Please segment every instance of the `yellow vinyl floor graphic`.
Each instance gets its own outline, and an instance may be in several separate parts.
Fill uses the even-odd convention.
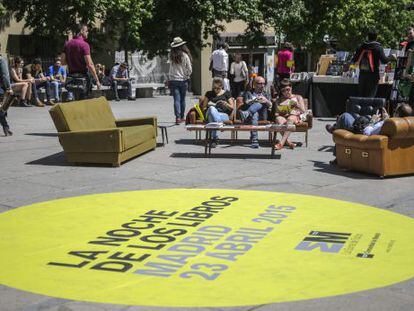
[[[19,208],[0,214],[0,284],[35,293],[73,300],[130,305],[177,307],[193,307],[244,306],[324,297],[350,293],[389,285],[412,278],[414,274],[414,220],[408,217],[364,205],[313,196],[270,192],[215,189],[170,189],[166,190],[137,191],[91,195],[45,202]]]

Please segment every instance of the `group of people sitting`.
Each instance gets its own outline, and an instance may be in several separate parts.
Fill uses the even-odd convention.
[[[11,87],[14,93],[20,95],[20,105],[26,107],[35,106],[42,107],[45,105],[39,97],[39,91],[42,87],[46,89],[47,104],[53,105],[61,100],[60,95],[60,89],[65,85],[67,78],[66,68],[62,65],[60,57],[57,57],[54,64],[49,67],[46,73],[43,72],[42,67],[42,63],[40,59],[35,59],[32,63],[25,66],[24,62],[20,57],[16,57],[13,62],[13,66],[10,71]]]
[[[41,59],[36,59],[30,64],[26,65],[21,57],[16,57],[10,70],[11,87],[14,93],[19,96],[19,105],[25,107],[35,106],[40,107],[45,107],[45,102],[41,100],[40,94],[40,89],[45,89],[46,99],[46,105],[53,105],[62,101],[62,88],[66,86],[69,79],[65,65],[64,67],[60,57],[56,57],[54,64],[48,67],[46,72],[43,72]],[[131,80],[129,76],[127,63],[121,63],[114,66],[111,71],[109,76],[106,76],[104,66],[97,64],[97,72],[99,72],[101,81],[106,85],[111,86],[115,94],[115,100],[119,101],[118,85],[128,88],[128,99],[133,100]],[[67,86],[68,92],[67,97],[67,101],[74,101],[74,95]]]
[[[306,113],[303,97],[293,94],[291,82],[287,79],[282,80],[280,84],[280,91],[278,96],[273,98],[265,89],[266,82],[263,77],[259,76],[255,78],[254,88],[246,91],[236,100],[229,91],[225,91],[222,78],[216,77],[213,79],[212,90],[207,92],[201,101],[200,105],[206,116],[207,122],[226,122],[230,120],[236,104],[237,104],[237,118],[241,120],[243,124],[258,125],[260,120],[268,120],[273,121],[277,124],[298,124],[302,121],[301,116]],[[294,150],[297,145],[289,140],[290,132],[284,132],[280,141],[276,142],[275,149],[279,150],[286,146]],[[258,131],[251,131],[250,139],[252,148],[259,148]],[[216,147],[218,143],[218,133],[212,130],[212,148]]]

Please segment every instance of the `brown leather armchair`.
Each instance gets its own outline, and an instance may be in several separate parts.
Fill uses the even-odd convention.
[[[402,118],[391,118],[385,121],[381,131],[380,135],[367,136],[353,133],[342,129],[335,130],[333,134],[333,139],[336,145],[336,151],[337,161],[339,166],[347,169],[375,174],[381,177],[395,175],[411,174],[414,173],[414,117],[406,117]]]

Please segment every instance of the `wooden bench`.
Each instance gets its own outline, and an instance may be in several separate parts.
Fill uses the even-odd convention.
[[[270,124],[268,125],[261,125],[257,126],[249,125],[224,125],[221,127],[210,127],[207,125],[187,125],[186,128],[189,131],[195,131],[200,133],[203,131],[206,133],[205,138],[205,155],[211,155],[212,143],[213,142],[212,135],[212,131],[229,132],[233,133],[241,131],[248,132],[254,131],[263,132],[269,132],[269,139],[271,143],[271,156],[275,156],[276,133],[288,131],[294,132],[296,129],[295,125],[288,124],[282,125]]]

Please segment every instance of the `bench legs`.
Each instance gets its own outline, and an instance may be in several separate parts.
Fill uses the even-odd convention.
[[[308,131],[306,131],[305,134],[305,142],[307,148],[308,146]]]

